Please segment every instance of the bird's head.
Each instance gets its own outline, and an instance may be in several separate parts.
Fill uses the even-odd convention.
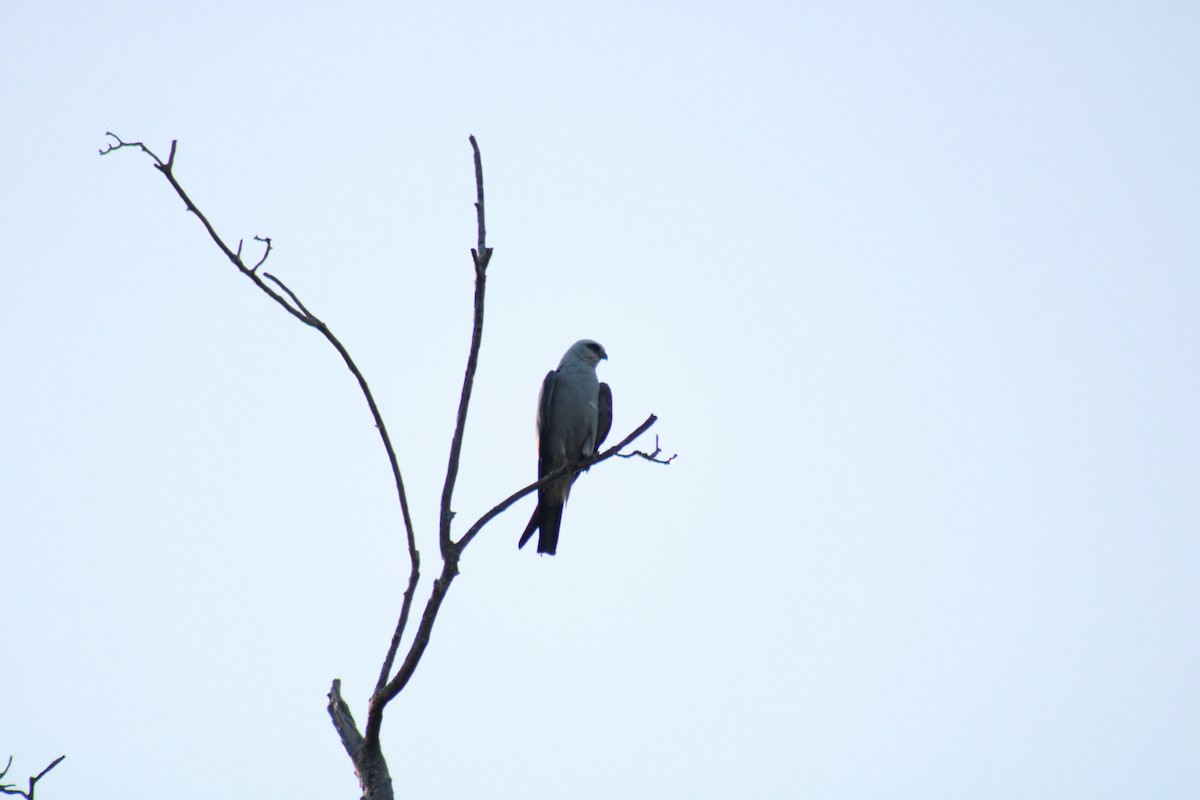
[[[584,339],[573,344],[564,357],[564,361],[571,359],[579,359],[595,367],[602,360],[606,360],[608,357],[604,347],[594,340]]]

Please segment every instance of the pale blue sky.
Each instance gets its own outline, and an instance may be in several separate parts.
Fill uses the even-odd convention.
[[[25,775],[66,752],[38,798],[357,797],[353,774],[323,709],[333,676],[360,718],[392,628],[407,568],[386,463],[354,383],[331,350],[233,272],[146,159],[131,151],[98,158],[106,129],[166,152],[178,138],[177,176],[228,239],[273,236],[271,266],[346,342],[376,390],[399,451],[429,573],[434,570],[436,510],[469,333],[474,225],[470,133],[483,147],[493,259],[485,340],[455,507],[466,524],[534,475],[533,412],[541,376],[581,336],[605,343],[620,435],[654,412],[674,466],[610,462],[576,485],[554,560],[515,550],[530,501],[496,522],[467,552],[422,667],[385,717],[384,744],[403,796],[457,798],[1192,798],[1200,795],[1200,236],[1200,14],[1193,3],[516,3],[210,3],[21,4],[6,10],[0,37],[0,104],[9,151],[0,164],[0,331],[9,353],[0,386],[1,752]]]

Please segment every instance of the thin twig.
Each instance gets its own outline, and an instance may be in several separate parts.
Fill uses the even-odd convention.
[[[56,766],[65,759],[65,754],[55,759],[39,773],[35,776],[29,778],[27,790],[18,789],[15,784],[0,784],[0,794],[13,795],[23,797],[27,800],[34,800],[35,788],[38,781],[40,780]],[[10,756],[5,770],[0,773],[0,780],[6,775],[12,763],[12,756]]]
[[[419,663],[428,644],[434,623],[441,604],[450,586],[457,574],[457,563],[455,559],[446,559],[441,574],[434,580],[432,588],[415,635],[403,662],[387,685],[370,699],[365,738],[368,747],[378,747],[383,711],[386,706],[407,684]]]
[[[659,444],[659,438],[656,434],[655,439],[655,447],[652,453],[648,453],[639,450],[635,450],[627,454],[618,453],[617,456],[625,459],[639,457],[660,464],[670,464],[678,457],[677,453],[663,459],[657,457],[663,452]]]
[[[384,421],[365,377],[345,347],[324,322],[311,312],[291,289],[272,274],[257,272],[271,252],[272,244],[270,237],[254,237],[266,245],[263,255],[251,268],[243,261],[241,240],[235,253],[219,235],[204,213],[194,204],[173,173],[177,142],[173,139],[168,160],[164,162],[141,142],[125,142],[114,134],[108,133],[115,142],[100,150],[101,156],[123,148],[140,148],[153,159],[155,168],[161,172],[184,203],[187,210],[198,218],[214,243],[238,270],[296,319],[319,332],[338,353],[356,380],[369,408],[389,462],[401,509],[410,561],[410,574],[396,631],[382,669],[379,685],[384,686],[408,618],[416,586],[419,580],[420,558],[403,481],[394,449]],[[377,720],[373,738],[367,740],[357,753],[350,753],[364,788],[370,785],[377,788],[385,782],[389,788],[385,796],[390,796],[390,778],[379,748]],[[345,719],[354,724],[342,700],[347,713]],[[348,740],[339,727],[344,744]]]
[[[217,233],[209,220],[195,205],[173,174],[173,168],[177,145],[177,140],[172,140],[171,152],[167,162],[163,161],[141,142],[124,142],[114,134],[108,133],[118,143],[100,151],[101,156],[126,147],[137,147],[151,156],[155,163],[155,167],[163,174],[177,194],[184,201],[186,210],[194,214],[200,221],[212,240],[236,268],[250,279],[265,293],[296,318],[310,327],[319,328],[320,321],[311,315],[307,315],[288,304],[287,300],[265,283],[253,268],[248,267],[241,258],[241,242],[237,251],[232,250]]]
[[[270,281],[280,288],[295,305],[306,318],[313,319],[318,319],[312,315],[300,300],[295,293],[280,280],[272,274],[264,272],[262,275],[263,279]],[[266,259],[265,254],[262,259],[256,264],[255,269]]]
[[[259,261],[254,266],[249,269],[253,272],[257,270],[267,259],[271,252],[272,248],[272,241],[271,237],[260,237],[256,235],[254,238],[257,241],[263,242],[266,246],[263,254]],[[239,244],[239,256],[240,254],[240,242]]]

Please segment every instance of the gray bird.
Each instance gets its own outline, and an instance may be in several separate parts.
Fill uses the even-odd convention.
[[[596,454],[609,432],[612,421],[612,395],[608,385],[597,380],[596,368],[600,360],[607,360],[607,353],[599,343],[585,339],[574,343],[562,358],[557,369],[546,374],[539,396],[537,418],[538,474],[540,479],[569,464],[578,464]],[[521,548],[539,529],[538,552],[555,555],[563,510],[576,476],[571,474],[543,486],[538,490],[538,504],[518,543]]]

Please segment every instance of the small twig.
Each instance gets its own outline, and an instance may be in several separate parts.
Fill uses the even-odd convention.
[[[344,748],[351,759],[362,789],[364,798],[379,798],[379,800],[393,800],[394,794],[391,777],[381,750],[376,747],[373,751],[359,732],[348,705],[341,696],[341,680],[334,679],[328,697],[329,701],[327,709]]]
[[[323,325],[304,305],[292,290],[272,274],[264,272],[262,276],[264,280],[269,280],[281,289],[295,305],[303,315],[306,321],[315,322],[317,326]],[[265,254],[258,264],[265,260]]]
[[[472,254],[475,261],[477,270],[485,269],[489,262],[493,249],[486,247],[486,235],[483,178],[480,149],[474,136],[470,134],[469,139],[473,152],[477,190],[477,199],[475,206],[477,213],[477,247],[472,249]]]
[[[395,674],[382,689],[376,692],[370,700],[365,735],[366,747],[378,749],[384,708],[407,684],[419,663],[428,644],[440,606],[450,586],[457,574],[457,559],[445,559],[440,576],[435,579],[418,627],[405,658]]]
[[[265,250],[261,258],[254,266],[249,269],[253,272],[256,271],[267,259],[272,249],[272,242],[271,237],[260,237],[256,235],[254,239],[260,242],[264,242],[266,246]],[[239,243],[239,256],[240,254],[240,241]]]
[[[56,766],[65,759],[65,754],[55,759],[36,776],[29,778],[27,790],[22,790],[15,788],[15,784],[4,784],[0,783],[0,793],[23,797],[27,800],[34,800],[34,796],[36,783],[40,780]],[[4,771],[0,773],[0,780],[6,775],[12,763],[12,756],[10,756],[6,767]]]
[[[134,147],[139,148],[150,156],[156,163],[160,167],[166,167],[165,163],[145,145],[141,142],[125,142],[111,132],[106,132],[106,135],[114,140],[116,144],[108,144],[103,148],[99,150],[99,155],[104,156],[113,151],[127,147]],[[172,159],[174,152],[174,141],[172,147]]]
[[[627,454],[618,453],[617,456],[623,458],[628,458],[639,457],[660,464],[670,464],[678,457],[677,453],[672,455],[665,459],[658,458],[662,451],[659,445],[659,438],[656,433],[655,440],[655,450],[651,453],[647,453],[639,450],[635,450]]]
[[[487,269],[493,251],[486,243],[483,173],[480,150],[474,136],[470,137],[474,158],[476,184],[477,246],[471,249],[475,273],[474,324],[441,502],[439,540],[443,563],[440,575],[434,580],[418,626],[404,658],[395,675],[391,674],[410,615],[420,576],[420,555],[416,546],[414,529],[395,452],[370,387],[348,352],[326,324],[309,311],[294,291],[271,273],[259,272],[273,248],[271,237],[253,237],[266,245],[261,258],[251,267],[242,258],[244,240],[239,240],[236,251],[230,248],[184,190],[172,172],[178,143],[172,139],[170,153],[165,162],[140,142],[126,142],[110,132],[106,135],[115,141],[100,150],[101,156],[122,148],[139,148],[148,154],[190,212],[196,216],[219,249],[239,271],[296,319],[319,332],[336,350],[357,381],[370,410],[388,457],[402,513],[411,566],[400,614],[370,702],[365,730],[361,735],[341,692],[340,680],[333,680],[327,708],[343,745],[350,756],[366,796],[386,800],[393,796],[390,776],[381,749],[379,739],[384,708],[406,686],[423,656],[442,602],[458,572],[458,560],[462,550],[486,524],[523,497],[566,474],[575,474],[613,456],[630,457],[637,455],[659,463],[670,463],[676,456],[661,461],[657,438],[654,452],[622,454],[618,451],[643,434],[658,419],[653,415],[617,445],[580,464],[563,468],[520,490],[486,513],[456,543],[451,536],[452,497],[459,466],[468,408],[481,347]],[[62,760],[61,756],[30,782],[29,794],[0,787],[8,794],[22,794],[32,800],[33,784]]]

